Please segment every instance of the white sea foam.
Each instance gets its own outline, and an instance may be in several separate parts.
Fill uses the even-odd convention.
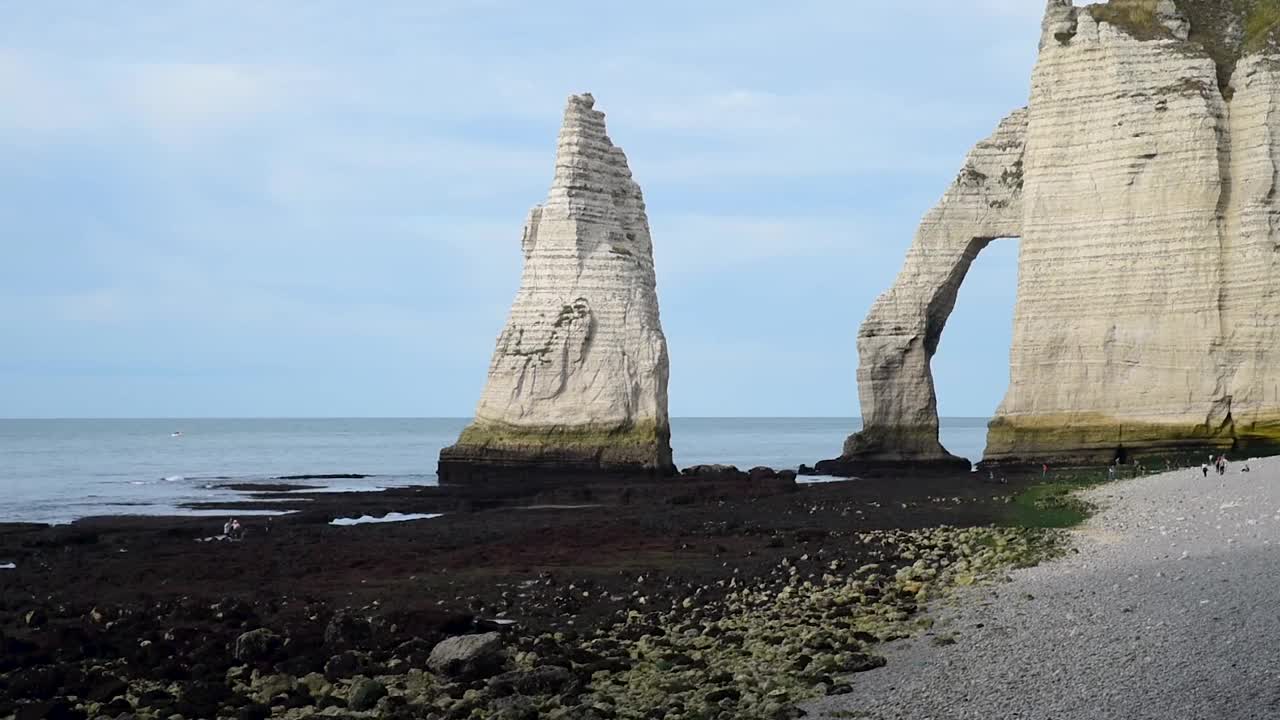
[[[341,526],[351,526],[364,524],[379,523],[401,522],[437,518],[443,514],[405,514],[393,512],[379,518],[367,515],[357,518],[338,518],[331,521],[330,525]]]
[[[828,483],[843,482],[851,480],[852,478],[841,477],[822,475],[814,475],[812,476],[797,476],[796,481],[800,484],[823,484]]]

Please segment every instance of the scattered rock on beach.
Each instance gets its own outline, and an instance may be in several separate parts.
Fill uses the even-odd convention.
[[[292,692],[297,686],[297,680],[293,676],[285,674],[276,674],[259,677],[252,685],[255,696],[262,702],[269,702],[278,697],[285,696]]]
[[[561,666],[549,665],[526,671],[513,671],[499,675],[491,679],[488,685],[491,691],[500,696],[516,693],[528,696],[557,694],[564,692],[576,683],[575,675],[569,670]]]
[[[271,715],[271,707],[261,703],[252,703],[239,709],[237,713],[237,720],[267,720]]]
[[[104,703],[108,702],[118,697],[124,696],[128,690],[128,684],[119,678],[112,676],[105,676],[98,682],[93,687],[88,694],[87,699],[93,702]]]
[[[483,677],[490,675],[500,667],[502,659],[500,653],[502,645],[501,635],[495,632],[481,634],[458,636],[444,640],[434,648],[428,660],[427,667],[435,673],[448,676],[468,678]]]
[[[63,700],[30,703],[19,707],[15,715],[15,720],[84,720],[87,716],[85,712],[76,708],[70,703]]]
[[[330,658],[324,665],[324,677],[331,681],[351,678],[365,670],[368,664],[366,659],[352,651],[346,651]]]
[[[348,705],[351,710],[358,711],[365,711],[373,709],[381,699],[387,695],[387,689],[382,683],[368,678],[363,678],[353,683],[348,699]]]
[[[236,640],[233,655],[237,661],[249,663],[271,659],[281,646],[281,638],[269,629],[261,628],[241,634]]]
[[[338,650],[365,649],[372,640],[373,633],[372,626],[368,620],[349,610],[340,610],[335,614],[326,627],[324,633],[324,641],[326,646]]]
[[[692,466],[682,470],[681,475],[685,477],[708,479],[747,479],[748,475],[735,466],[719,464],[705,464]]]
[[[882,656],[859,653],[852,654],[848,663],[841,668],[842,673],[858,673],[865,672],[886,666],[886,659]]]

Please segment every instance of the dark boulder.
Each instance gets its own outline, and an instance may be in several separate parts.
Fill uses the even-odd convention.
[[[143,708],[163,708],[171,706],[174,702],[174,697],[164,690],[154,689],[143,692],[138,699],[137,706]]]
[[[271,715],[271,710],[270,706],[259,703],[252,703],[239,709],[237,713],[237,720],[267,720]]]
[[[499,697],[514,694],[530,696],[561,694],[569,691],[575,686],[577,679],[571,671],[563,667],[548,665],[525,671],[514,671],[501,674],[489,680],[488,686],[493,693]]]
[[[233,654],[236,660],[245,663],[254,663],[272,660],[277,654],[283,643],[281,637],[269,629],[261,628],[241,634],[236,640]]]
[[[704,697],[705,701],[709,704],[717,704],[727,700],[732,701],[736,701],[740,699],[741,695],[740,691],[732,687],[725,687],[711,690],[706,693]]]
[[[214,618],[242,626],[252,626],[252,621],[256,620],[256,614],[252,606],[243,600],[228,598],[217,603],[214,607]]]
[[[121,715],[131,715],[134,711],[133,705],[123,697],[118,697],[102,705],[101,705],[98,711],[100,715],[117,718]]]
[[[419,668],[425,668],[432,651],[437,643],[415,637],[398,645],[394,650],[393,655],[412,667]]]
[[[198,681],[190,683],[183,689],[181,703],[188,706],[188,712],[181,713],[200,717],[217,717],[221,705],[232,699],[234,693],[223,683]]]
[[[119,678],[112,676],[106,676],[93,685],[86,698],[92,702],[105,703],[118,697],[126,695],[129,688],[128,684]]]
[[[63,700],[56,700],[31,703],[19,707],[15,715],[15,720],[86,720],[87,716],[85,712],[77,709],[70,702]]]
[[[374,709],[380,699],[387,695],[387,689],[380,683],[371,679],[361,679],[354,684],[348,697],[348,705],[351,710],[358,711],[365,711]]]
[[[373,628],[369,620],[349,610],[341,610],[335,614],[326,627],[324,633],[324,642],[326,646],[334,650],[360,650],[367,649],[371,646],[373,639]]]
[[[862,653],[854,653],[848,665],[842,669],[844,673],[857,673],[864,672],[880,668],[885,666],[887,661],[884,657],[875,655],[870,655]]]
[[[691,478],[717,480],[748,479],[748,475],[732,465],[711,464],[692,466],[683,470],[681,476]]]
[[[350,678],[366,671],[369,665],[368,659],[352,651],[347,651],[331,657],[324,665],[324,675],[330,682]]]
[[[22,698],[38,700],[52,699],[62,687],[66,675],[61,669],[53,667],[42,667],[13,671],[8,678],[8,693],[14,698]]]

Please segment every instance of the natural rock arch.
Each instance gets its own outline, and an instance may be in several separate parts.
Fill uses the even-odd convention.
[[[874,306],[859,336],[859,379],[865,430],[849,439],[841,459],[824,464],[828,471],[849,474],[882,464],[961,466],[938,444],[936,407],[929,362],[958,285],[974,255],[991,237],[1021,237],[1008,390],[989,427],[985,463],[1110,462],[1118,457],[1190,455],[1227,450],[1265,454],[1280,452],[1280,204],[1280,27],[1269,19],[1275,5],[1201,0],[1119,0],[1075,8],[1070,0],[1048,0],[1028,105],[971,153],[963,171],[937,207],[926,216],[896,283]]]
[[[870,465],[932,466],[967,469],[968,461],[949,454],[938,440],[937,402],[930,364],[961,285],[974,259],[993,239],[1018,237],[1021,233],[1023,176],[1022,171],[1027,122],[1026,110],[1018,110],[1002,121],[994,133],[971,150],[960,173],[938,204],[924,217],[895,285],[877,299],[860,330],[857,343],[860,361],[857,374],[864,430],[846,439],[842,457],[818,464],[821,472],[852,475]]]

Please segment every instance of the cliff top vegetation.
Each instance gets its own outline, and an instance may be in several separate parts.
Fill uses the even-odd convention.
[[[1216,63],[1221,85],[1226,88],[1235,66],[1242,56],[1271,51],[1280,53],[1280,0],[1174,0],[1191,25],[1189,41],[1201,47]],[[1086,9],[1096,20],[1110,23],[1139,39],[1172,38],[1171,32],[1161,23],[1157,10],[1160,0],[1110,0],[1106,4],[1089,5]]]

